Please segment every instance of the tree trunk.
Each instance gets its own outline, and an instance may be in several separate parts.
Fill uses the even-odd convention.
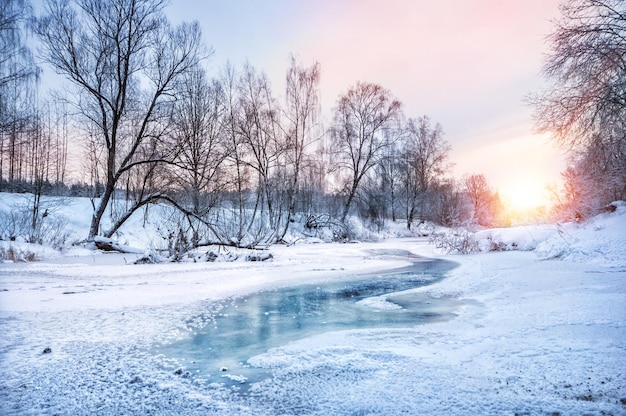
[[[94,237],[99,234],[100,223],[102,218],[104,214],[109,201],[114,191],[114,184],[107,180],[107,184],[104,192],[100,199],[99,203],[92,217],[88,238],[88,241],[93,241]]]
[[[341,221],[342,224],[346,224],[345,223],[347,217],[358,186],[358,181],[355,179],[353,182],[351,189],[342,214]]]

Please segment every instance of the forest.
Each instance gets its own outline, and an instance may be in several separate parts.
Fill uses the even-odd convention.
[[[356,82],[337,98],[330,122],[323,122],[319,87],[322,74],[320,62],[302,63],[294,56],[286,59],[285,88],[280,94],[274,91],[263,71],[249,63],[237,68],[227,63],[211,73],[207,61],[212,54],[196,21],[173,26],[165,16],[165,0],[47,0],[39,17],[27,0],[7,0],[0,4],[0,192],[31,193],[28,209],[0,221],[0,239],[21,237],[43,243],[34,231],[52,216],[53,207],[42,205],[42,195],[91,197],[94,216],[84,238],[113,237],[131,216],[156,204],[168,207],[177,219],[172,235],[187,248],[216,244],[250,247],[284,242],[293,223],[304,223],[306,228],[330,228],[336,241],[351,239],[351,220],[356,217],[369,228],[380,231],[389,222],[403,222],[408,229],[426,221],[449,227],[508,226],[501,200],[482,173],[452,178],[450,149],[443,127],[426,115],[407,115],[391,91],[376,83]],[[579,220],[596,213],[612,201],[626,198],[626,49],[626,11],[622,2],[586,0],[563,3],[561,24],[549,39],[552,49],[543,69],[552,86],[529,97],[536,111],[537,130],[549,132],[570,156],[570,165],[563,175],[563,189],[554,190],[555,208],[541,216],[560,221]],[[64,91],[41,96],[43,70],[56,73],[66,81]],[[8,227],[20,221],[24,227]]]

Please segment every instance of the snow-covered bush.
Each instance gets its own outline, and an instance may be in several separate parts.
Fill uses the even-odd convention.
[[[304,220],[304,225],[301,233],[306,237],[311,237],[318,238],[323,241],[328,242],[336,240],[345,235],[345,231],[344,226],[327,214],[309,214]]]
[[[0,212],[0,240],[6,240],[15,241],[19,237],[23,235],[23,230],[27,228],[26,224],[27,220],[25,216],[21,215],[17,212],[13,210],[9,212]]]
[[[172,261],[176,262],[181,261],[188,251],[193,248],[187,237],[185,232],[180,228],[177,233],[171,233],[168,240],[168,251],[169,257]]]
[[[133,264],[156,264],[166,262],[167,260],[160,256],[157,252],[153,251],[152,251],[137,259]]]
[[[14,241],[20,239],[26,242],[47,245],[57,248],[62,248],[70,234],[65,230],[68,223],[67,218],[49,209],[44,209],[41,214],[34,214],[26,203],[17,205],[9,212],[0,212],[0,239]]]
[[[418,236],[427,237],[432,235],[436,230],[436,225],[429,221],[425,221],[427,222],[422,222],[417,225],[414,229]]]
[[[265,261],[273,258],[273,257],[272,253],[266,252],[255,252],[248,254],[246,257],[246,261]]]
[[[473,233],[472,233],[465,229],[450,229],[432,233],[429,241],[438,249],[447,254],[470,254],[479,251],[479,247]]]
[[[476,232],[475,237],[480,251],[484,252],[497,251],[510,251],[514,250],[523,251],[531,251],[535,249],[537,245],[554,234],[556,225],[530,225],[528,226],[521,226],[506,228],[496,228],[483,230]]]
[[[360,218],[355,216],[350,216],[346,221],[344,225],[344,234],[341,238],[337,238],[336,241],[348,242],[353,241],[378,241],[378,236],[375,232],[371,230],[364,224]]]
[[[319,215],[310,215],[306,218],[303,229],[303,234],[308,237],[316,237],[328,242],[332,241],[339,242],[345,242],[357,240],[373,241],[378,239],[377,233],[369,228],[359,216],[349,216],[343,224],[328,214],[321,214]]]

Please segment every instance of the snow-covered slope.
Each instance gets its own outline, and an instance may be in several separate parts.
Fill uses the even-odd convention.
[[[626,202],[618,201],[611,204],[612,212],[606,212],[582,223],[548,224],[523,226],[508,228],[489,229],[478,232],[475,235],[481,251],[504,250],[516,250],[527,251],[534,250],[540,259],[559,258],[577,262],[595,262],[607,266],[618,266],[623,263],[625,255],[626,239]]]
[[[45,240],[59,239],[62,235],[63,244],[57,244],[57,248],[62,249],[66,251],[75,244],[85,240],[87,236],[93,211],[93,206],[90,198],[80,197],[49,197],[43,196],[41,202],[40,213],[47,213],[42,222],[46,228],[43,232]],[[115,234],[115,239],[118,243],[146,250],[164,244],[164,235],[167,235],[166,230],[159,230],[163,226],[167,217],[158,206],[147,210],[143,209],[136,212],[119,232]],[[16,243],[24,242],[24,236],[27,232],[33,196],[28,194],[0,193],[0,240],[7,240],[11,234],[19,234]],[[102,224],[104,230],[111,225],[109,215],[105,215]],[[41,257],[49,257],[51,252],[44,252]],[[26,246],[33,251],[38,249],[32,246]]]
[[[559,258],[580,263],[591,262],[610,267],[620,267],[624,264],[626,257],[626,201],[613,202],[616,211],[602,214],[582,224],[569,224],[557,228],[557,232],[537,245],[536,252],[540,258]]]

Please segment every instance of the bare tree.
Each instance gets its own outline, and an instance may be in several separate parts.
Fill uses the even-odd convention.
[[[307,153],[312,143],[318,140],[320,135],[319,117],[320,109],[319,98],[320,64],[316,63],[308,68],[304,68],[297,63],[295,57],[292,56],[286,79],[286,106],[284,111],[285,123],[286,149],[285,153],[289,171],[287,179],[288,215],[283,229],[279,239],[283,239],[294,216],[297,198],[302,186],[301,174],[307,159]]]
[[[224,191],[219,221],[214,228],[221,243],[242,247],[253,247],[261,243],[269,243],[276,235],[277,216],[281,210],[276,208],[276,176],[284,149],[282,141],[282,131],[279,122],[280,111],[274,98],[265,75],[259,73],[249,64],[240,73],[227,63],[220,80],[222,87],[224,103],[224,113],[222,119],[222,144],[225,150],[225,158],[223,162]]]
[[[3,122],[3,127],[0,132],[0,147],[2,151],[0,169],[8,182],[9,192],[24,188],[19,188],[27,179],[26,171],[28,150],[28,140],[32,133],[36,108],[35,89],[24,79],[12,81],[6,84],[1,97],[6,100],[2,116]]]
[[[199,68],[188,73],[181,82],[179,98],[175,107],[172,135],[174,141],[173,145],[180,146],[176,162],[175,172],[179,186],[190,195],[192,211],[199,215],[204,215],[211,207],[215,206],[216,201],[211,201],[221,189],[219,178],[223,162],[227,155],[228,148],[224,142],[224,117],[226,109],[223,87],[218,80],[208,81],[203,69]]]
[[[245,163],[257,173],[257,179],[256,200],[254,205],[253,218],[257,213],[267,221],[271,233],[276,233],[280,218],[283,213],[274,193],[276,187],[273,181],[278,178],[275,175],[285,151],[285,145],[280,122],[280,110],[271,90],[267,77],[248,64],[244,68],[239,83],[239,109],[237,127],[237,133],[240,137],[240,143],[244,145],[246,154]]]
[[[29,1],[25,0],[5,0],[0,3],[0,91],[9,84],[13,82],[26,79],[31,78],[39,73],[39,69],[35,63],[32,54],[25,41],[26,24],[32,13],[32,9]],[[0,99],[0,105],[7,103]],[[0,98],[6,98],[1,95]]]
[[[77,0],[71,1],[47,0],[45,15],[37,21],[36,31],[44,44],[43,58],[59,73],[63,75],[76,87],[77,93],[74,103],[95,133],[99,144],[104,147],[105,165],[104,191],[95,207],[89,232],[89,239],[100,233],[100,223],[120,178],[140,165],[158,163],[163,158],[150,152],[144,152],[147,158],[139,158],[139,150],[149,139],[162,137],[169,114],[175,82],[205,54],[201,44],[199,25],[195,23],[171,27],[163,14],[164,0]],[[103,233],[109,236],[115,231],[111,229]]]
[[[380,184],[383,194],[387,196],[389,209],[392,221],[395,222],[398,218],[398,209],[402,178],[401,173],[401,165],[402,139],[395,143],[390,143],[384,150],[379,162],[376,167],[377,175],[380,179]]]
[[[465,186],[465,191],[472,205],[472,222],[480,225],[487,226],[492,225],[496,214],[494,211],[493,198],[494,195],[488,182],[483,174],[473,174],[465,177],[463,181]]]
[[[382,152],[390,144],[389,140],[385,140],[383,130],[396,128],[395,122],[401,114],[401,103],[392,97],[391,92],[376,84],[359,82],[338,99],[337,105],[334,111],[334,124],[330,131],[333,142],[337,165],[341,169],[347,174],[346,193],[346,199],[340,221],[345,222],[361,182],[367,173],[379,162]]]
[[[626,105],[626,2],[619,0],[571,0],[561,5],[562,18],[556,23],[556,31],[548,38],[552,47],[544,66],[544,73],[553,82],[548,90],[531,98],[535,108],[536,123],[540,131],[552,133],[555,140],[567,150],[573,152],[574,163],[588,171],[597,183],[602,183],[606,192],[594,197],[606,202],[613,197],[626,198]],[[592,160],[592,165],[584,165]]]
[[[101,196],[104,190],[104,178],[106,177],[105,164],[106,158],[104,157],[105,149],[101,146],[97,134],[94,130],[93,125],[90,130],[85,133],[83,155],[81,164],[81,168],[85,173],[86,182],[90,190],[88,195],[84,195],[90,197],[93,208],[95,212],[95,200]]]
[[[69,127],[69,115],[67,109],[66,103],[62,101],[54,101],[48,104],[49,122],[50,135],[53,136],[54,143],[52,144],[54,150],[53,161],[54,182],[59,187],[64,185],[66,180],[68,161]]]
[[[593,215],[600,211],[607,203],[622,199],[624,195],[623,187],[617,186],[619,178],[610,175],[610,166],[606,165],[607,155],[603,153],[607,150],[602,146],[592,147],[576,162],[567,167],[561,174],[563,184],[562,189],[553,189],[554,209],[557,221],[580,221]],[[626,178],[622,178],[622,185]],[[625,170],[621,173],[626,176]],[[606,177],[601,174],[606,172]]]
[[[51,163],[51,157],[53,150],[53,140],[51,132],[50,120],[45,120],[45,116],[39,115],[36,120],[30,133],[28,143],[28,177],[32,185],[31,189],[33,196],[31,206],[31,231],[36,230],[39,225],[39,221],[46,217],[40,212],[41,204],[41,199],[45,184],[49,183]]]
[[[26,43],[27,23],[32,13],[30,3],[25,0],[11,0],[0,2],[0,190],[2,190],[2,182],[5,177],[8,182],[9,190],[13,190],[16,183],[24,179],[22,176],[27,130],[31,129],[35,110],[35,94],[39,71],[31,52]]]
[[[417,214],[421,222],[425,219],[425,215],[432,192],[449,168],[448,157],[451,147],[443,137],[443,129],[438,123],[433,127],[428,117],[424,116],[417,119],[409,119],[407,123],[404,145],[400,158],[403,175],[403,199],[406,212],[407,226],[409,230]]]
[[[434,218],[436,222],[448,227],[457,227],[461,225],[471,218],[471,209],[463,191],[457,181],[451,180],[444,180],[437,184],[434,194],[435,196]]]
[[[189,210],[199,217],[206,217],[218,203],[220,194],[224,189],[223,163],[228,154],[229,147],[226,142],[225,125],[225,117],[227,109],[225,95],[222,85],[218,80],[207,80],[205,72],[201,67],[187,73],[180,83],[180,97],[175,106],[173,117],[172,146],[179,147],[176,159],[170,170],[177,187],[189,201],[190,206]],[[190,240],[193,246],[199,243],[199,228],[202,224],[189,218],[189,226],[194,231]]]
[[[594,211],[584,206],[584,202],[587,198],[584,194],[590,191],[587,180],[583,177],[583,173],[570,166],[561,173],[563,184],[563,188],[559,190],[554,188],[553,192],[554,208],[557,220],[566,221],[579,221]]]
[[[225,235],[236,245],[242,245],[252,221],[248,221],[246,210],[247,193],[250,182],[249,168],[244,161],[246,156],[245,146],[238,132],[238,124],[241,108],[238,97],[237,86],[237,73],[231,65],[227,64],[222,74],[221,81],[223,87],[226,108],[223,127],[225,136],[225,143],[228,149],[228,156],[224,162],[226,167],[227,181],[227,191],[231,209],[228,219],[231,225],[231,229],[223,231]]]

